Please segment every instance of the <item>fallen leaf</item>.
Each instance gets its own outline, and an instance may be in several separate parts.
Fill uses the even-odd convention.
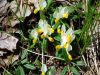
[[[0,0],[0,16],[7,12],[8,6],[9,8],[9,2],[8,4],[7,0]]]
[[[3,59],[4,63],[8,66],[17,60],[18,60],[19,56],[20,55],[9,55],[11,56],[6,56],[8,57]]]
[[[4,32],[0,32],[0,48],[2,49],[6,49],[12,52],[13,52],[14,49],[16,49],[16,45],[18,41],[18,39],[13,36],[10,35]]]
[[[10,9],[15,13],[18,18],[20,18],[28,16],[31,14],[31,8],[33,8],[28,6],[30,5],[27,5],[25,1],[21,0],[16,2],[16,0],[15,0],[11,2],[10,5]]]
[[[4,56],[2,55],[7,53],[8,52],[0,51],[0,56]]]
[[[1,67],[6,65],[2,58],[0,56],[0,69]]]

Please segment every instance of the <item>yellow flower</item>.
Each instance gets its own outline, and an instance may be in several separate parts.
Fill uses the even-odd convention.
[[[67,44],[64,44],[63,48],[64,47],[66,50]]]
[[[40,34],[44,31],[42,29],[37,29],[38,34]]]
[[[56,46],[56,48],[57,52],[60,48],[65,48],[67,53],[72,50],[72,46],[70,45],[71,43],[75,38],[74,31],[73,32],[72,28],[70,28],[66,31],[65,25],[62,25],[61,30],[60,29],[56,31],[59,33],[62,33],[60,34],[61,36],[61,44]],[[70,58],[71,60],[71,55]]]
[[[56,18],[55,21],[55,23],[58,23],[59,19],[62,18],[68,18],[69,12],[68,14],[69,11],[67,7],[58,7],[58,9],[54,12],[53,17]]]
[[[45,7],[40,7],[41,10],[45,9],[43,8]]]
[[[69,53],[68,56],[69,60],[72,60],[72,57]]]
[[[33,40],[34,45],[37,41],[37,38],[36,38],[34,39]]]
[[[67,42],[69,44],[75,39],[75,35],[73,30],[71,29],[73,28],[70,28],[66,31],[65,25],[63,25],[61,29],[61,33],[62,31],[61,36],[61,45],[64,46]]]
[[[71,41],[71,36],[69,34],[67,37],[67,41],[70,45]]]
[[[56,47],[56,51],[58,51],[62,48],[61,47],[60,45],[56,45],[55,49]]]
[[[55,23],[58,23],[59,19],[60,18],[56,18],[55,21]]]
[[[34,14],[35,14],[40,10],[36,9],[34,10]]]
[[[68,13],[64,13],[63,16],[64,18],[68,18]]]
[[[54,42],[54,39],[52,37],[48,37],[48,38],[50,42]]]
[[[42,39],[45,37],[43,33],[41,36]]]
[[[49,41],[51,42],[54,42],[54,39],[52,37],[49,37],[51,34],[54,33],[54,29],[49,25],[46,20],[42,20],[41,18],[38,24],[39,28],[37,31],[39,34],[41,34],[41,37],[43,39],[45,37],[45,38],[48,38]],[[41,33],[42,33],[42,34]]]
[[[45,72],[43,70],[41,75],[45,75]]]
[[[50,28],[51,33],[54,33],[54,29],[52,28]]]
[[[57,30],[57,34],[58,32],[60,35],[61,31],[59,27]]]
[[[32,42],[35,44],[36,43],[38,38],[38,34],[37,29],[33,29],[30,34],[33,39]]]
[[[35,11],[34,9],[34,14],[35,14],[39,11],[44,9],[45,8],[47,4],[45,0],[34,0],[33,3],[34,1]]]

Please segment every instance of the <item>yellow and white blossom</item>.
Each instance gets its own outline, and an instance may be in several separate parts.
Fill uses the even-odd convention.
[[[34,0],[34,4],[35,8],[34,13],[35,15],[39,10],[43,10],[46,6],[47,4],[45,0]]]
[[[33,43],[35,44],[36,43],[38,38],[38,34],[37,29],[33,29],[31,32],[31,36],[33,39]]]
[[[42,20],[41,18],[38,24],[40,26],[38,26],[38,30],[37,30],[39,34],[41,34],[41,38],[44,38],[45,37],[48,38],[49,41],[52,42],[54,41],[52,37],[50,37],[51,34],[54,33],[54,29],[47,22],[46,20]],[[41,34],[42,33],[42,34]]]
[[[57,23],[58,22],[60,18],[68,18],[69,12],[68,13],[68,8],[66,7],[58,7],[58,10],[55,11],[53,15],[53,16],[55,19],[55,23]]]
[[[42,71],[41,75],[45,75],[46,71],[47,71],[47,67],[46,64],[42,64],[41,71]]]
[[[61,36],[61,45],[64,46],[65,44],[69,44],[75,39],[75,35],[73,30],[74,29],[70,28],[66,31],[65,25],[63,25],[61,29],[61,33],[62,31]]]
[[[56,46],[56,50],[59,51],[59,49],[64,48],[65,48],[68,55],[68,57],[71,61],[72,58],[70,54],[68,53],[71,49],[72,51],[72,46],[70,45],[71,43],[75,38],[74,31],[73,32],[72,28],[70,28],[66,31],[65,25],[63,25],[61,29],[61,44]]]
[[[73,32],[72,28],[69,28],[66,32],[66,29],[64,25],[63,25],[60,31],[61,33],[61,45],[58,46],[58,44],[56,48],[66,48],[67,52],[68,51],[72,50],[72,46],[69,44],[75,39],[74,30]]]

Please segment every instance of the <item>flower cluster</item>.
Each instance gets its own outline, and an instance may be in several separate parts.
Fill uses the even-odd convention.
[[[54,40],[51,36],[52,33],[54,33],[54,29],[48,24],[46,20],[43,20],[41,18],[38,24],[38,28],[36,28],[31,31],[31,35],[33,38],[33,43],[35,44],[39,36],[41,36],[42,40],[44,38],[47,38],[50,42],[54,42]]]
[[[55,46],[55,48],[57,52],[61,49],[64,48],[65,49],[69,59],[72,60],[72,57],[69,53],[70,50],[71,52],[72,48],[71,43],[75,38],[74,30],[70,27],[67,31],[66,29],[67,29],[65,25],[62,25],[60,28],[60,24],[57,29],[58,35],[60,35],[61,38],[60,43],[60,44]],[[33,42],[35,45],[40,36],[41,39],[47,38],[50,42],[54,42],[54,40],[52,36],[51,36],[54,32],[55,31],[56,32],[52,26],[48,24],[46,20],[40,19],[38,23],[38,27],[33,29],[31,32],[31,35],[33,39]],[[66,18],[67,19],[69,15],[69,11],[68,7],[63,7],[62,6],[58,7],[58,9],[54,12],[53,16],[55,19],[55,23],[59,23],[57,22],[62,18]],[[34,0],[34,4],[35,8],[34,13],[35,14],[39,11],[44,10],[44,8],[45,8],[47,4],[45,0]],[[47,70],[47,66],[46,65],[42,63],[41,72],[42,70],[42,75],[45,75],[45,73]]]

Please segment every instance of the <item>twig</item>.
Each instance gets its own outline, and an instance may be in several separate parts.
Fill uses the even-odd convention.
[[[69,5],[73,5],[71,3],[65,0],[55,0],[58,2],[64,2],[68,4]]]
[[[57,57],[47,55],[43,55],[43,56],[56,59],[63,60],[64,60],[64,59]],[[42,56],[42,54],[35,52],[34,52],[30,50],[26,50],[29,52],[37,55]]]
[[[82,57],[85,64],[86,67],[87,65],[84,55],[82,53]]]
[[[0,64],[0,65],[5,72],[6,70],[6,74],[7,73],[10,75],[14,75],[12,74],[7,70]]]
[[[31,53],[41,56],[42,56],[42,54],[35,52],[32,51],[24,48],[22,46],[21,48],[26,50]],[[64,60],[63,58],[56,57],[47,55],[43,55],[43,56],[55,59]]]
[[[94,50],[94,45],[92,50],[94,58],[93,59],[95,66],[96,72],[97,70],[97,75],[99,75],[97,64],[96,56],[96,52]],[[92,44],[93,46],[93,41]]]

